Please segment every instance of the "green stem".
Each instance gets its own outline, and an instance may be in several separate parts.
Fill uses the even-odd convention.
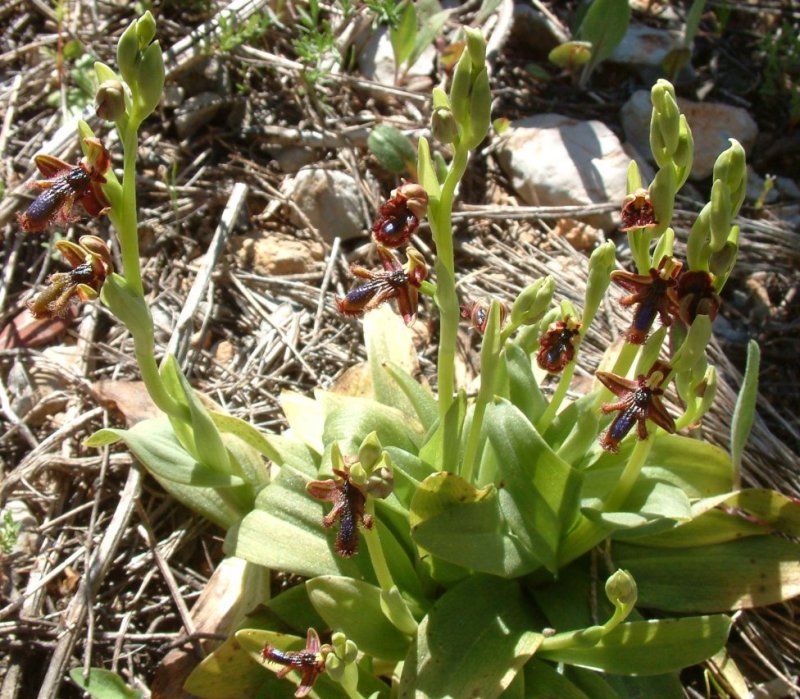
[[[458,324],[459,320],[458,301],[455,286],[454,255],[452,224],[452,209],[456,186],[463,176],[469,160],[469,150],[459,143],[456,149],[436,207],[436,215],[430,221],[436,246],[437,266],[445,274],[440,274],[437,280],[437,301],[440,311],[440,338],[437,361],[440,420],[444,421],[445,416],[453,400],[455,392],[455,356]]]
[[[646,440],[637,440],[624,469],[613,490],[604,502],[603,511],[608,512],[617,511],[629,494],[638,478],[642,467],[650,452],[654,442],[655,429],[652,428]]]
[[[176,401],[165,388],[155,358],[152,343],[148,342],[146,348],[141,348],[135,340],[135,354],[141,376],[149,395],[153,402],[161,411],[174,418],[190,423],[191,417],[187,409]]]
[[[380,587],[384,592],[389,593],[394,586],[394,582],[387,563],[381,544],[377,526],[377,520],[374,513],[374,503],[368,498],[365,507],[366,514],[372,516],[375,524],[371,529],[364,528],[364,534],[371,562]]]
[[[144,295],[140,268],[136,190],[136,164],[138,148],[138,123],[132,118],[120,134],[122,138],[124,154],[123,162],[122,207],[118,232],[123,264],[123,274],[132,290],[142,296]]]
[[[548,405],[536,426],[537,431],[542,435],[546,431],[552,422],[565,397],[570,385],[576,366],[576,362],[574,358],[565,368],[562,373],[555,391]]]

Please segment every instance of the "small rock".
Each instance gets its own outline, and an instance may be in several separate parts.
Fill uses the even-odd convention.
[[[757,125],[746,110],[736,107],[719,103],[704,102],[700,103],[678,98],[679,108],[685,115],[693,134],[695,152],[691,180],[701,180],[711,176],[716,157],[730,145],[728,139],[736,138],[748,152],[754,144],[758,133]],[[622,122],[626,137],[639,151],[651,158],[649,143],[649,127],[652,108],[649,91],[637,91],[622,108],[621,113]]]
[[[779,193],[785,198],[797,201],[800,200],[800,188],[795,180],[789,177],[781,176],[777,176],[775,182],[775,186]]]
[[[682,33],[675,31],[655,28],[643,25],[631,24],[628,29],[622,41],[615,49],[608,60],[620,64],[635,66],[661,66],[664,60],[670,52],[681,47],[682,43]]]
[[[370,36],[359,52],[358,59],[358,66],[361,73],[368,79],[387,85],[395,85],[395,65],[394,54],[389,36],[386,28],[381,28]],[[432,43],[422,53],[419,58],[410,68],[406,74],[407,77],[428,77],[433,73],[436,51]]]
[[[292,174],[297,173],[300,169],[313,163],[319,159],[318,154],[311,149],[300,146],[287,146],[271,148],[271,155],[277,162],[282,172]]]
[[[603,237],[602,232],[588,224],[574,219],[569,219],[565,218],[557,221],[553,232],[558,236],[564,237],[570,244],[575,249],[582,252],[587,252],[592,250],[602,241]]]
[[[298,239],[288,235],[268,234],[260,238],[235,237],[233,241],[239,263],[244,267],[251,269],[258,274],[268,276],[277,276],[291,274],[300,274],[312,271],[315,264],[325,258],[322,243],[314,241]]]
[[[221,340],[214,349],[214,357],[217,362],[223,366],[229,366],[235,357],[236,355],[236,349],[233,343],[228,340]]]
[[[622,202],[626,192],[627,171],[631,158],[614,133],[599,121],[581,121],[559,114],[543,114],[522,119],[513,123],[501,140],[497,153],[498,161],[510,178],[512,185],[520,198],[530,205],[559,206],[614,202]],[[616,225],[618,214],[608,213],[585,218],[591,225],[608,230]]]
[[[326,242],[332,243],[335,237],[340,237],[344,240],[364,235],[369,224],[363,219],[359,188],[355,179],[346,173],[340,171],[318,168],[309,168],[300,170],[292,180],[285,180],[282,189],[317,230]],[[290,211],[290,221],[301,228],[308,224],[294,211]]]

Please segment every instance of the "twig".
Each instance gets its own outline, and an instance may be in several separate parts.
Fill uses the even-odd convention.
[[[322,282],[320,286],[319,300],[317,306],[310,344],[318,337],[326,304],[326,296],[327,290],[330,284],[336,260],[339,254],[341,242],[341,238],[337,236],[334,240],[331,249],[326,266]]]

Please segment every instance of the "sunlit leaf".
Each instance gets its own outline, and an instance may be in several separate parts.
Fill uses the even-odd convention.
[[[99,668],[90,668],[86,677],[82,667],[77,667],[70,671],[69,676],[79,687],[85,691],[94,699],[140,699],[144,696],[141,691],[130,688],[119,675],[111,671]]]
[[[373,129],[368,138],[368,147],[382,167],[390,172],[397,174],[407,174],[413,176],[416,172],[416,162],[417,154],[409,138],[396,128],[386,124],[378,124]]]

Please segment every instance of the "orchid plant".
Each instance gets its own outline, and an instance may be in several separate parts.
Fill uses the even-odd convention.
[[[660,80],[652,90],[651,146],[659,171],[646,188],[634,163],[622,216],[636,270],[615,269],[615,244],[607,241],[590,255],[583,308],[554,300],[555,279],[536,279],[508,305],[496,299],[458,303],[451,217],[456,193],[472,153],[489,133],[491,97],[483,36],[469,27],[448,91],[433,89],[433,134],[450,158],[445,173],[434,167],[429,141],[419,139],[416,183],[402,183],[380,209],[372,231],[382,269],[352,268],[362,283],[335,302],[343,315],[363,316],[373,393],[370,399],[317,390],[313,397],[287,392],[281,397],[289,429],[282,434],[263,433],[241,419],[207,407],[169,356],[156,364],[152,324],[139,268],[135,176],[138,127],[158,103],[165,75],[153,17],[147,12],[124,32],[117,49],[118,73],[98,63],[98,113],[116,124],[123,150],[123,179],[117,181],[100,140],[81,124],[85,158],[75,168],[45,159],[43,191],[19,221],[36,231],[52,220],[70,220],[76,202],[92,215],[108,214],[121,248],[123,269],[115,273],[106,243],[91,236],[61,249],[74,269],[30,305],[40,313],[62,313],[73,298],[99,297],[131,332],[145,385],[164,415],[125,429],[102,429],[85,442],[93,448],[121,441],[175,498],[225,529],[226,555],[242,559],[239,626],[187,679],[185,689],[198,697],[546,697],[682,697],[678,670],[722,653],[731,627],[730,611],[782,601],[798,592],[800,545],[785,536],[800,534],[799,504],[775,491],[739,488],[738,467],[755,406],[758,351],[754,343],[731,430],[731,453],[702,439],[701,419],[712,406],[718,376],[706,356],[712,322],[738,251],[737,213],[744,199],[745,153],[736,141],[717,160],[710,200],[689,233],[686,261],[675,258],[671,207],[690,170],[694,144],[670,83]],[[610,347],[589,393],[573,399],[568,394],[584,338],[612,282],[629,294],[619,301],[633,312],[623,344]],[[407,359],[420,297],[429,297],[440,318],[436,395],[410,374]],[[473,397],[455,384],[456,333],[463,317],[482,335],[480,388]],[[407,242],[426,216],[436,252],[431,263]],[[278,591],[267,585],[270,570],[291,573],[299,583]],[[401,318],[387,309],[395,301]]]

